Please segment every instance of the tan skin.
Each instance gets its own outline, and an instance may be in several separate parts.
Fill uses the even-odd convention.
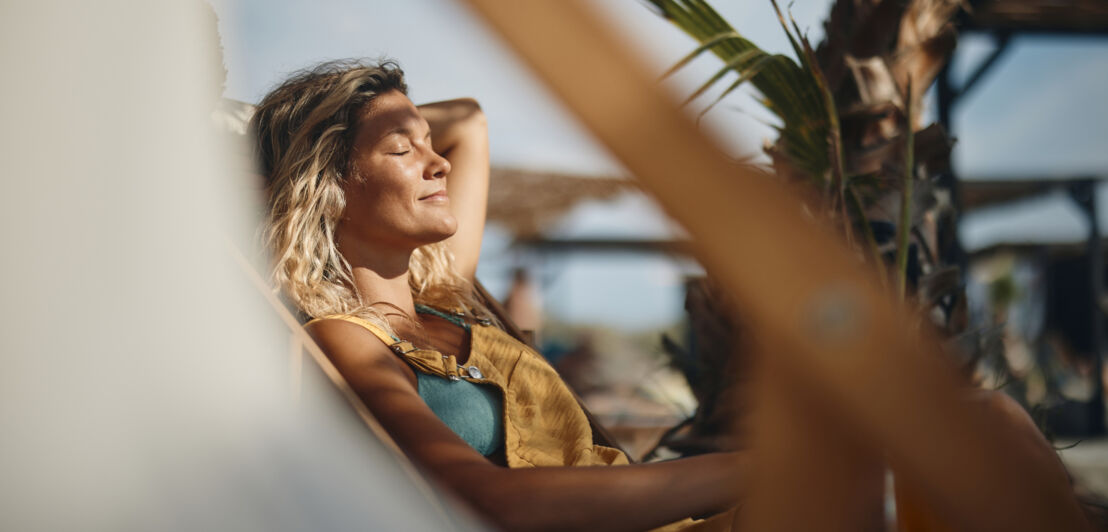
[[[417,393],[415,372],[367,330],[344,321],[324,320],[308,326],[310,333],[400,447],[418,465],[473,506],[495,525],[509,530],[644,530],[688,517],[726,510],[737,498],[743,459],[736,453],[721,453],[659,463],[612,467],[560,467],[515,470],[503,466],[503,457],[485,458],[441,422]],[[356,291],[364,300],[390,305],[419,320],[418,325],[401,316],[389,321],[399,335],[422,347],[456,355],[460,364],[469,357],[469,339],[464,330],[440,318],[417,314],[408,285],[408,263],[412,252],[420,245],[445,240],[456,257],[456,269],[472,281],[475,273],[485,219],[489,169],[487,130],[484,117],[476,101],[464,99],[416,106],[396,91],[379,95],[364,112],[355,139],[353,166],[361,177],[345,186],[347,206],[336,236],[337,245],[352,266]]]

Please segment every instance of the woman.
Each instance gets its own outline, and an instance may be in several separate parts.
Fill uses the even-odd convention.
[[[466,99],[416,106],[408,99],[401,71],[393,63],[369,64],[336,61],[298,74],[263,98],[252,121],[269,196],[266,237],[275,258],[275,282],[310,321],[306,327],[397,444],[416,463],[496,525],[508,529],[644,530],[669,524],[674,529],[730,526],[728,514],[695,523],[686,517],[725,511],[737,499],[738,455],[725,453],[652,464],[629,465],[620,451],[593,444],[586,418],[562,381],[539,356],[498,329],[472,289],[485,217],[489,169],[486,125],[478,103]]]

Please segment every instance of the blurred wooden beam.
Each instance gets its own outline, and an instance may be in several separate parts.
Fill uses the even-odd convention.
[[[762,343],[772,349],[776,371],[767,373],[768,385],[805,390],[823,406],[855,448],[872,448],[884,455],[902,477],[920,488],[920,496],[946,521],[966,530],[1079,530],[1086,527],[1066,484],[1040,462],[1027,463],[1024,450],[1010,446],[1010,428],[985,409],[965,407],[968,391],[939,351],[936,338],[908,333],[918,328],[916,318],[894,303],[875,283],[876,274],[861,265],[825,224],[812,219],[779,180],[755,175],[729,161],[660,90],[653,75],[640,65],[635,55],[578,0],[528,1],[467,0],[528,63],[679,223],[697,238],[698,257],[748,312]],[[823,529],[843,515],[789,505],[762,508],[750,507],[740,515],[746,530],[782,530],[781,522],[808,530]],[[815,496],[842,497],[831,490],[842,470],[822,462],[811,462],[811,470],[763,469],[751,488],[786,493],[788,486],[831,478]],[[781,464],[800,449],[759,447],[756,451],[768,464]],[[1000,499],[1010,511],[996,511]],[[845,529],[862,523],[837,523]]]
[[[1108,35],[1108,4],[1102,0],[976,0],[971,3],[971,12],[967,14],[965,29],[989,31],[1005,31],[1030,33],[1081,34],[1093,34]]]
[[[693,251],[691,242],[684,240],[629,239],[557,239],[531,238],[518,240],[514,244],[538,251],[560,253],[591,252],[621,252],[630,253],[692,255]]]
[[[1069,187],[1086,183],[1099,181],[1108,178],[1086,177],[1072,177],[1070,178],[1030,178],[1026,179],[1006,178],[997,179],[975,178],[965,178],[959,181],[962,191],[962,205],[965,210],[970,210],[978,208],[1030,198],[1054,190],[1063,190]]]
[[[885,465],[878,448],[864,445],[841,420],[833,405],[823,404],[818,395],[792,383],[775,359],[779,354],[769,346],[761,346],[758,367],[753,369],[757,377],[752,383],[757,391],[757,404],[752,416],[752,446],[751,471],[759,481],[748,490],[741,511],[749,514],[748,519],[732,529],[737,532],[747,530],[776,530],[791,531],[810,530],[851,532],[884,530],[885,526],[884,499]],[[934,529],[919,532],[940,532]]]

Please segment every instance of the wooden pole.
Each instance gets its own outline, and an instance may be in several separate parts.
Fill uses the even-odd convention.
[[[833,416],[833,422],[858,445],[881,451],[901,477],[910,479],[931,508],[960,528],[978,530],[1080,530],[1086,525],[1066,482],[1057,478],[1057,470],[1039,460],[1027,460],[1028,450],[1010,445],[1011,429],[987,408],[967,407],[971,392],[940,353],[937,340],[926,334],[912,334],[918,323],[875,285],[875,278],[827,227],[806,212],[780,181],[752,174],[731,163],[671,102],[633,53],[578,0],[522,1],[468,0],[583,122],[697,240],[697,255],[751,317],[752,328],[769,348],[786,386],[807,392]],[[792,515],[801,509],[789,505],[751,520],[752,531],[782,529],[775,522],[823,530],[828,524]],[[760,472],[755,489],[787,491],[787,486],[811,481],[798,470],[774,468]],[[833,475],[833,468],[819,468],[806,476]]]

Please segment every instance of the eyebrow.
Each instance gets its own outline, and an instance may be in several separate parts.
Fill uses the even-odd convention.
[[[415,136],[414,130],[407,126],[399,126],[384,133],[380,138],[383,139],[395,134],[399,134],[405,136]],[[428,131],[424,138],[428,138],[432,135],[429,127]]]

